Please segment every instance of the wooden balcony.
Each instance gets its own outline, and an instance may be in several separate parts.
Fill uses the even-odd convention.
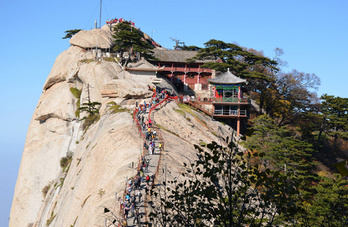
[[[219,109],[215,109],[214,113],[209,109],[204,107],[204,104],[210,104],[206,102],[188,101],[184,101],[184,103],[188,104],[188,105],[200,110],[210,116],[220,118],[247,118],[248,116],[247,110],[230,110],[232,109],[227,110]]]
[[[243,117],[247,117],[247,110],[216,110],[215,109],[213,117],[214,116],[215,117],[226,118]]]

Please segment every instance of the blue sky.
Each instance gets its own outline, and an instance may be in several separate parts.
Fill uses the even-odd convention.
[[[212,38],[230,42],[235,42],[242,46],[264,51],[266,57],[273,57],[276,46],[284,50],[283,60],[288,61],[288,66],[284,71],[295,69],[301,72],[314,73],[322,80],[318,95],[326,93],[348,98],[348,77],[346,67],[348,63],[348,1],[342,0],[325,1],[321,0],[294,0],[290,1],[274,0],[247,0],[243,1],[225,0],[185,0],[168,1],[150,0],[144,1],[134,0],[124,1],[104,0],[102,10],[102,25],[108,19],[121,17],[134,21],[136,26],[153,37],[158,43],[167,48],[173,48],[174,44],[170,37],[176,38],[188,45],[204,46],[202,44]],[[0,193],[0,226],[8,226],[8,219],[16,180],[25,139],[31,117],[39,99],[45,81],[56,58],[61,52],[69,47],[69,41],[62,39],[65,30],[79,28],[87,30],[93,28],[95,19],[99,19],[99,0],[66,0],[54,1],[32,0],[0,0],[1,31],[0,40],[2,45],[0,57],[0,102],[2,106],[0,113],[0,135],[1,173],[2,185]]]

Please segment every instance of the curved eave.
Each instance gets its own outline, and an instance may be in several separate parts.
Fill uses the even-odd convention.
[[[246,81],[241,81],[237,82],[239,81],[235,82],[224,82],[210,81],[208,78],[208,82],[212,84],[227,84],[225,85],[232,84],[246,84]]]

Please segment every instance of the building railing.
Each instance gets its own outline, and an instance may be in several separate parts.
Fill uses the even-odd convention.
[[[249,99],[247,98],[239,98],[231,97],[227,98],[225,97],[221,97],[219,98],[213,98],[213,101],[216,102],[224,102],[239,103],[247,103],[245,104],[249,103]]]
[[[229,110],[215,109],[214,114],[215,115],[221,115],[236,116],[247,116],[247,110]]]

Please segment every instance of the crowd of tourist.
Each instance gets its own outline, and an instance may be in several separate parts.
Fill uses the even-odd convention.
[[[108,20],[106,22],[107,24],[111,24],[121,22],[129,22],[131,25],[135,26],[135,23],[129,20],[130,21],[127,21],[123,18],[118,18],[120,19],[115,18],[114,19]]]
[[[167,97],[167,95],[172,95],[172,92],[168,92],[164,89],[153,87],[154,88],[148,87],[155,93],[150,102],[143,101],[145,102],[141,104],[136,103],[136,109],[137,107],[135,118],[140,131],[144,136],[143,151],[138,170],[136,176],[128,179],[126,188],[125,193],[124,201],[120,197],[119,200],[124,216],[125,220],[122,224],[126,227],[130,217],[133,218],[133,224],[139,224],[141,217],[140,206],[142,197],[145,189],[145,194],[148,192],[151,182],[154,182],[155,175],[149,173],[149,169],[150,159],[147,159],[148,155],[154,155],[156,148],[156,141],[158,144],[158,149],[162,152],[164,148],[163,143],[158,140],[158,133],[150,117],[150,113],[151,109],[155,107],[159,103]]]

